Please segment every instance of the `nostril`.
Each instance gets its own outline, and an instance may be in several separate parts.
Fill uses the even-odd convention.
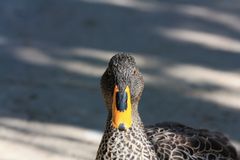
[[[122,123],[118,125],[120,126],[117,128],[121,131],[125,131],[126,129],[125,125]]]

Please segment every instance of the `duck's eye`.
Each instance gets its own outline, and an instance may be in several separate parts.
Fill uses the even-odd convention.
[[[111,75],[111,70],[107,70],[108,75]]]
[[[133,71],[133,75],[136,75],[137,71],[136,69]]]

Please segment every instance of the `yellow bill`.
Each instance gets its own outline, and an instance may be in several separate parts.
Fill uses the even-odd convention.
[[[128,86],[124,89],[126,90],[122,92],[120,92],[117,85],[115,85],[113,95],[112,112],[112,123],[113,127],[123,130],[130,128],[132,124],[132,114],[131,97],[130,90]]]

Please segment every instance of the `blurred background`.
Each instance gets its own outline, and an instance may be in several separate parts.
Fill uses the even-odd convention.
[[[99,85],[100,77],[104,71],[110,58],[116,53],[123,52],[132,54],[136,59],[138,65],[144,76],[145,82],[145,88],[139,108],[144,123],[149,124],[164,121],[177,121],[193,127],[204,128],[220,131],[228,135],[236,147],[240,147],[240,1],[235,0],[145,0],[35,0],[1,0],[0,9],[0,160],[89,160],[94,159],[104,128],[107,114],[101,94]]]

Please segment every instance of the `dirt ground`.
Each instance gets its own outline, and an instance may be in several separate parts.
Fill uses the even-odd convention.
[[[240,1],[198,0],[170,0],[166,1],[154,0],[134,0],[130,1],[124,0],[29,0],[2,0],[0,7],[0,160],[86,160],[94,159],[104,127],[107,114],[99,88],[100,77],[104,71],[111,56],[120,52],[130,53],[135,57],[138,65],[144,76],[145,87],[139,108],[144,123],[148,124],[165,121],[177,121],[193,127],[210,129],[226,133],[240,152]]]

